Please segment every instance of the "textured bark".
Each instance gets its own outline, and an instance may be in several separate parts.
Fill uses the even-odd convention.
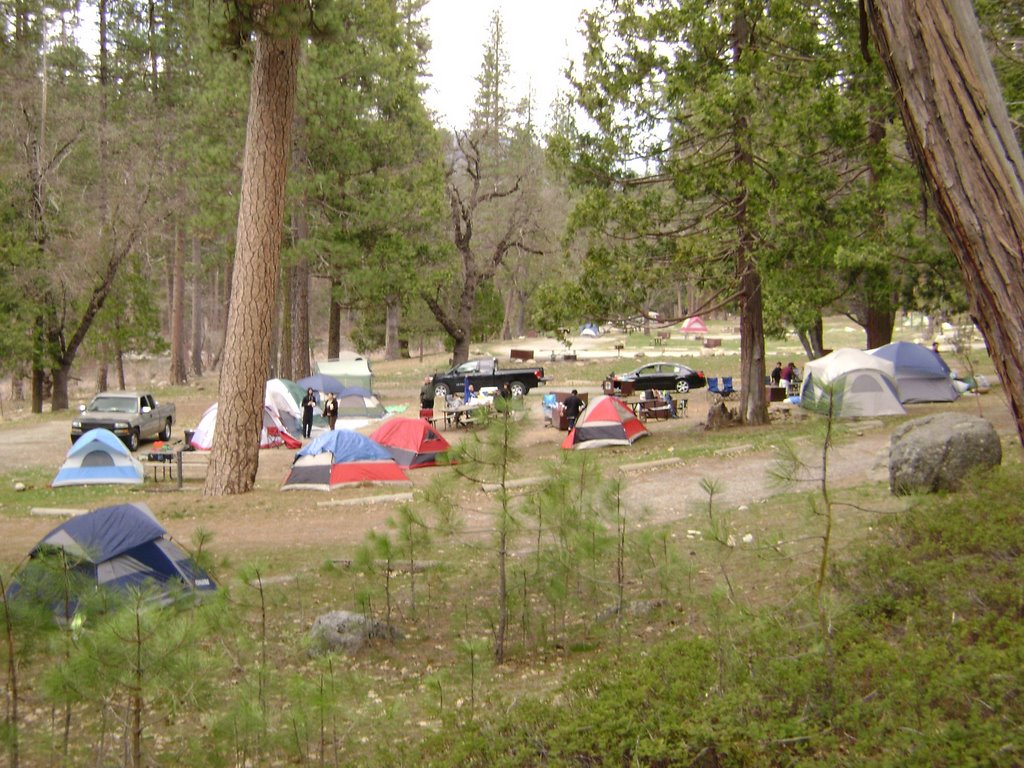
[[[220,376],[218,422],[204,494],[221,495],[244,493],[253,488],[257,470],[265,383],[269,365],[270,336],[280,263],[285,194],[300,45],[297,36],[277,37],[261,32],[256,35],[251,76],[251,90],[233,276],[223,364]]]
[[[175,229],[172,271],[170,312],[171,340],[171,356],[170,379],[172,384],[184,384],[187,380],[187,371],[185,349],[184,318],[184,287],[185,231],[179,224]]]
[[[301,261],[292,268],[292,282],[293,290],[290,309],[290,334],[292,379],[297,380],[310,375],[310,326],[309,317],[310,271],[307,263]],[[305,228],[305,221],[303,217],[301,225]]]
[[[401,312],[400,300],[397,296],[386,297],[385,304],[386,315],[385,322],[385,346],[384,355],[386,360],[396,360],[400,358],[401,354],[399,338],[399,331]]]
[[[1015,136],[969,0],[864,0],[871,30],[899,102],[911,149],[933,194],[943,229],[954,248],[971,305],[973,318],[981,330],[1012,409],[1020,440],[1024,444],[1024,319],[1024,157]]]
[[[202,355],[203,345],[203,315],[199,289],[201,269],[201,251],[198,237],[193,236],[192,242],[191,313],[191,327],[190,360],[192,372],[197,376],[202,376],[204,368]]]
[[[340,352],[341,336],[341,324],[342,308],[335,298],[334,291],[336,284],[332,278],[331,285],[331,291],[329,315],[328,343],[327,356],[328,360],[337,358]]]

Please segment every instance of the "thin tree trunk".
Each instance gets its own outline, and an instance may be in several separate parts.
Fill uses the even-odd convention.
[[[265,382],[268,368],[270,334],[281,255],[281,238],[300,45],[298,36],[276,37],[261,31],[255,37],[235,260],[223,366],[220,378],[218,422],[204,493],[214,496],[249,492],[254,485],[258,464]],[[274,6],[264,6],[263,11],[274,12]]]
[[[1024,320],[1024,158],[1012,127],[970,0],[863,0],[874,38],[900,106],[911,149],[935,197],[940,222],[956,254],[971,305],[973,318],[983,335],[1015,418],[1020,441],[1024,443]]]
[[[200,296],[201,256],[200,242],[198,236],[192,235],[192,265],[191,288],[192,301],[191,324],[191,342],[190,346],[191,370],[197,377],[203,374],[204,368],[202,355],[203,347],[203,303]]]
[[[401,306],[398,297],[390,296],[385,299],[386,316],[385,321],[385,348],[384,355],[386,360],[396,360],[400,358],[399,327],[401,312]]]
[[[187,380],[187,371],[185,349],[184,318],[184,285],[185,233],[182,225],[176,224],[175,229],[171,289],[170,317],[171,323],[171,359],[170,380],[172,384],[184,384]]]
[[[330,301],[327,357],[328,360],[335,359],[339,356],[340,351],[340,347],[342,307],[335,298],[335,294],[334,290],[336,283],[332,278],[330,286]]]

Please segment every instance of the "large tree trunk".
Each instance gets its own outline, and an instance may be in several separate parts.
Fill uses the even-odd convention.
[[[872,304],[868,304],[865,309],[866,313],[864,329],[866,333],[867,349],[874,349],[889,344],[892,340],[892,336],[895,323],[895,313],[890,309],[877,307]]]
[[[1024,318],[1024,157],[1017,141],[969,0],[863,0],[875,41],[897,96],[913,153],[935,197],[940,222],[955,251],[974,315],[1009,400],[1020,440],[1024,443]]]
[[[232,287],[224,354],[219,387],[217,428],[204,492],[207,496],[243,493],[252,490],[257,472],[265,385],[269,363],[270,334],[279,274],[285,195],[300,46],[298,36],[275,37],[260,30],[255,39],[251,79],[251,89]]]

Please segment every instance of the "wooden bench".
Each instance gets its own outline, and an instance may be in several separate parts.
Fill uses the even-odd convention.
[[[671,331],[659,331],[656,335],[654,342],[655,345],[660,346],[662,345],[671,338]]]
[[[703,342],[703,346],[706,348],[712,348],[721,347],[722,340],[719,338],[708,338],[706,337]]]
[[[534,359],[534,354],[533,350],[511,349],[510,352],[510,360],[528,361]]]

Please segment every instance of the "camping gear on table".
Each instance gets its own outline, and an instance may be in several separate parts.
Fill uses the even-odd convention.
[[[92,588],[107,588],[121,593],[133,589],[152,589],[160,599],[170,601],[177,591],[205,592],[216,589],[216,584],[194,560],[166,535],[165,531],[146,504],[132,503],[100,508],[68,520],[56,527],[33,548],[29,561],[18,574],[11,591],[18,596],[31,596],[51,602],[62,596],[47,589],[47,578],[53,579],[53,569],[42,565],[42,559],[49,554],[61,552],[70,570],[80,578],[72,580]],[[65,601],[61,599],[60,612],[65,611]],[[72,595],[76,604],[81,595]]]
[[[605,395],[595,397],[581,414],[574,427],[569,432],[560,446],[564,449],[585,449],[612,446],[628,446],[640,438],[650,434],[628,405],[617,397]]]
[[[129,484],[142,485],[144,477],[144,470],[141,464],[118,437],[107,429],[97,428],[84,433],[70,448],[63,464],[51,484],[52,487],[97,484]]]
[[[409,478],[385,448],[364,435],[347,430],[338,429],[322,433],[296,453],[290,473],[282,486],[282,490],[306,489],[330,491],[340,486],[365,484],[370,485],[398,483],[411,484]]]
[[[838,418],[864,417],[906,414],[905,410],[900,402],[892,362],[860,350],[842,347],[805,365],[799,404],[806,409]]]
[[[870,355],[893,362],[894,376],[900,401],[904,403],[931,402],[951,402],[959,398],[959,393],[953,381],[950,370],[939,354],[924,346],[910,342],[898,341],[868,351]]]
[[[426,420],[400,417],[395,417],[388,420],[370,435],[370,439],[384,447],[400,467],[415,468],[437,465],[439,458],[449,451],[451,447],[447,440],[442,436]]]

